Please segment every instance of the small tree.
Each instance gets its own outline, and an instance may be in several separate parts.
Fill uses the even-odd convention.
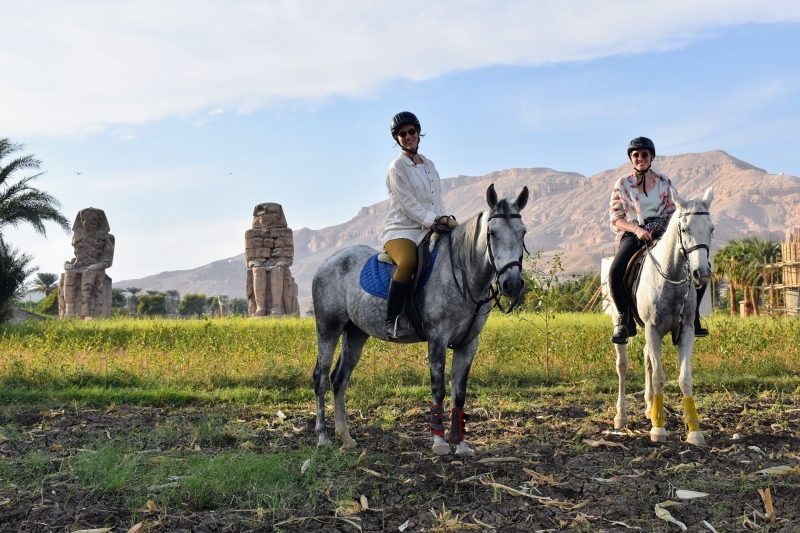
[[[26,254],[21,254],[15,249],[11,248],[0,239],[0,323],[7,321],[11,317],[12,309],[16,303],[27,293],[25,280],[36,270],[29,267],[32,257]]]
[[[217,296],[213,296],[206,299],[206,307],[209,311],[211,318],[219,314],[219,299]]]
[[[543,318],[544,326],[542,333],[545,338],[545,369],[546,375],[549,379],[549,358],[552,341],[552,322],[556,317],[556,312],[563,303],[565,293],[560,290],[559,275],[563,274],[564,270],[561,263],[561,254],[556,254],[553,259],[544,263],[544,269],[539,269],[542,261],[541,249],[533,255],[527,255],[525,261],[529,266],[530,270],[523,270],[523,276],[526,282],[527,290],[525,297],[525,306]]]
[[[47,296],[38,302],[35,309],[39,313],[51,315],[58,315],[59,312],[58,295],[57,291],[53,291]]]
[[[205,310],[207,299],[204,294],[188,294],[183,297],[178,308],[179,315],[185,316],[194,315],[198,317],[202,316]]]
[[[166,297],[162,294],[155,294],[151,295],[140,296],[136,314],[150,316],[166,314]]]
[[[235,315],[248,316],[249,306],[247,300],[243,298],[233,298],[229,303],[229,307],[231,314]]]

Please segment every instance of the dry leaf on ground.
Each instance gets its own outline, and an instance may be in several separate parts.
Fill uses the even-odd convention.
[[[782,475],[794,473],[800,473],[800,467],[791,467],[787,465],[780,465],[782,466],[771,467],[757,471],[756,474],[775,475]]]
[[[381,474],[373,470],[363,467],[359,467],[361,470],[369,474],[379,478],[385,477]]]
[[[766,487],[768,488],[763,489],[759,488],[758,491],[763,501],[766,513],[766,517],[771,523],[775,523],[776,518],[775,514],[771,495],[770,488]]]
[[[655,513],[658,518],[665,521],[673,523],[680,527],[682,531],[687,531],[688,529],[686,525],[682,522],[676,519],[660,504],[655,504]]]
[[[587,444],[593,447],[605,446],[614,447],[620,447],[626,450],[630,449],[624,445],[620,443],[610,441],[603,439],[597,440],[587,439],[583,439],[583,443]]]
[[[694,491],[688,490],[676,490],[675,495],[680,499],[689,499],[700,498],[704,497],[709,496],[709,494],[701,492]]]

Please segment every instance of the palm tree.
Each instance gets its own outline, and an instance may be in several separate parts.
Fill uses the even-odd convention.
[[[46,236],[45,221],[54,222],[66,231],[70,230],[69,222],[59,211],[61,204],[57,199],[48,193],[31,186],[31,182],[41,176],[41,172],[15,180],[14,174],[19,171],[28,170],[38,170],[42,162],[31,155],[15,158],[5,165],[1,164],[3,159],[24,149],[24,144],[15,143],[3,137],[0,141],[0,240],[4,229],[9,226],[17,228],[22,223],[30,224],[38,234]]]
[[[180,292],[176,290],[169,290],[164,293],[169,299],[171,305],[169,308],[169,313],[176,313],[178,305],[180,302]]]
[[[778,271],[769,265],[777,261],[781,253],[781,242],[770,239],[752,238],[750,245],[750,254],[760,267],[760,278],[764,285],[769,285],[769,304],[771,308],[776,307],[775,295],[773,285],[776,279]]]
[[[735,316],[738,314],[736,294],[737,285],[734,279],[738,279],[738,261],[735,255],[735,245],[729,242],[718,250],[714,257],[714,273],[719,283],[724,277],[728,279],[729,301],[730,316]]]
[[[133,287],[128,287],[121,290],[124,292],[126,292],[130,295],[129,300],[129,307],[133,307],[135,311],[135,305],[137,302],[136,296],[143,291],[141,288]]]
[[[51,273],[38,273],[33,282],[33,288],[31,292],[40,292],[47,296],[58,288],[58,275]]]
[[[30,224],[38,234],[46,236],[45,222],[54,222],[66,231],[70,229],[69,221],[58,211],[61,205],[55,197],[32,186],[31,182],[41,176],[42,172],[17,179],[16,174],[20,171],[39,169],[41,162],[32,155],[18,157],[3,165],[3,159],[24,149],[24,145],[12,142],[7,138],[0,138],[0,322],[9,316],[11,304],[25,293],[25,278],[36,270],[27,268],[32,258],[26,254],[20,254],[6,243],[3,237],[3,231],[8,227],[17,227],[21,224]]]

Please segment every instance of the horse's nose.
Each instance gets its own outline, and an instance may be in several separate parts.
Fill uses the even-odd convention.
[[[710,276],[710,271],[707,269],[702,269],[702,271],[699,269],[695,269],[692,274],[693,274],[693,278],[701,284],[707,284],[709,280]]]
[[[518,296],[522,288],[523,284],[521,276],[514,276],[503,280],[501,285],[503,294],[509,297],[514,297]]]

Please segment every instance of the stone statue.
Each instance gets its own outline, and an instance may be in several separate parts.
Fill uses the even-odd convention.
[[[65,271],[61,276],[58,295],[59,303],[59,316],[64,318],[81,316],[85,318],[102,317],[111,317],[111,278],[104,273],[112,265],[115,246],[114,236],[109,233],[110,229],[104,210],[93,208],[80,210],[74,222],[72,243],[75,257],[64,264]]]
[[[282,206],[275,203],[261,203],[254,208],[252,228],[245,232],[245,260],[248,267],[246,290],[250,316],[277,316],[290,315],[299,316],[299,306],[297,297],[298,289],[289,269],[292,263],[294,252],[292,231],[287,225]]]

